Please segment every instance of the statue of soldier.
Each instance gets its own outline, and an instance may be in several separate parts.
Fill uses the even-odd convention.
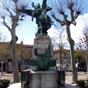
[[[46,5],[48,4],[45,2],[48,0],[43,0],[42,7],[41,7],[39,3],[36,5],[35,6],[33,2],[32,4],[32,8],[33,6],[34,10],[29,9],[27,10],[20,10],[20,11],[29,15],[32,16],[32,22],[34,17],[36,19],[36,23],[38,27],[37,33],[35,34],[40,35],[44,34],[47,35],[47,31],[51,26],[52,22],[48,15],[46,13],[52,9]]]

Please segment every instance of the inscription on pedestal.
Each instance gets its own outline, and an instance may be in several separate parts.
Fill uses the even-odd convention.
[[[37,57],[38,55],[43,54],[45,53],[49,46],[52,48],[51,40],[50,40],[49,36],[38,36],[38,38],[37,36],[35,40],[34,38],[34,42],[33,53],[33,59]],[[51,50],[51,54],[52,56],[52,52]]]

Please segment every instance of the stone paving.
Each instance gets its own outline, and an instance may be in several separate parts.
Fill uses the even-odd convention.
[[[65,86],[66,84],[65,88],[79,88],[75,85],[77,84],[72,84],[72,73],[71,72],[67,72],[66,75],[66,79],[65,84],[66,82]],[[83,80],[88,79],[87,76],[86,72],[78,72],[78,80]]]
[[[13,84],[13,75],[11,74],[2,73],[4,74],[0,74],[0,79],[10,79],[10,82],[12,87],[7,87],[9,88],[22,88],[20,86],[22,85],[19,83],[13,85],[12,82]],[[77,84],[72,84],[72,76],[71,72],[66,72],[66,76],[65,87],[62,88],[77,88],[76,85]],[[87,79],[87,74],[83,72],[79,72],[78,74],[78,78],[79,80],[82,79]],[[14,86],[15,87],[13,87],[13,86]]]

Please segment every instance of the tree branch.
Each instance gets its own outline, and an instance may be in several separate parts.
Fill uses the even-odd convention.
[[[54,14],[52,14],[52,17],[58,22],[62,24],[60,25],[65,25],[65,23],[57,18],[56,18]]]
[[[2,22],[5,27],[7,27],[10,32],[11,30],[11,29],[7,24],[5,21],[5,16],[2,17],[3,21],[4,22]]]
[[[6,8],[6,10],[10,13],[10,17],[13,18],[13,14],[12,13],[9,9],[10,8]]]
[[[71,21],[75,20],[74,19],[74,10],[73,9],[74,3],[72,2],[71,1],[68,7],[70,11],[71,17]]]

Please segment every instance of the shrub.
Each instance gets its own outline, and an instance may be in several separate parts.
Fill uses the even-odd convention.
[[[84,80],[80,80],[76,82],[78,87],[81,88],[85,88],[85,81]]]
[[[0,88],[7,88],[9,86],[10,80],[2,79],[0,81]]]

